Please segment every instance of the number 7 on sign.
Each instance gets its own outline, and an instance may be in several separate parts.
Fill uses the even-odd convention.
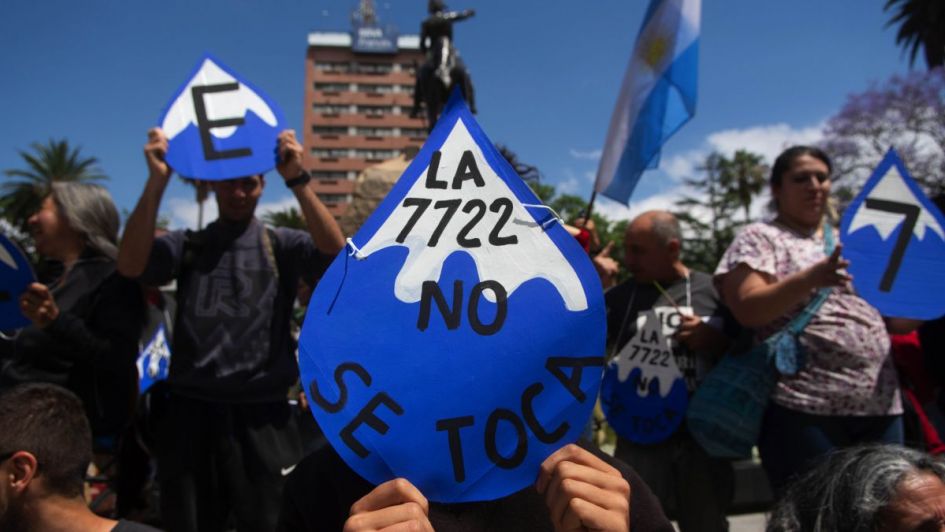
[[[870,209],[904,215],[904,222],[901,228],[896,242],[889,259],[887,266],[880,283],[880,290],[884,292],[891,291],[893,283],[900,267],[902,260],[918,219],[921,209],[916,205],[880,199],[866,198],[865,207]]]

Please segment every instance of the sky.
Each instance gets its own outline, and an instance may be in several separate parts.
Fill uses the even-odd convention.
[[[99,160],[118,208],[132,210],[147,177],[142,151],[147,129],[156,125],[162,111],[204,52],[211,52],[281,105],[290,127],[301,130],[307,34],[312,31],[347,31],[356,0],[217,0],[144,2],[137,0],[3,0],[0,13],[0,170],[25,166],[18,153],[32,143],[64,138]],[[742,147],[760,153],[770,161],[784,146],[818,140],[824,122],[841,108],[847,96],[909,69],[906,58],[895,44],[895,28],[886,28],[885,0],[715,0],[702,3],[699,88],[696,116],[665,144],[660,169],[644,173],[629,207],[602,199],[595,209],[620,220],[648,208],[666,208],[685,191],[681,179],[697,176],[696,166],[713,149],[729,154]],[[487,135],[541,170],[543,180],[563,192],[589,197],[614,103],[647,2],[643,0],[535,0],[449,0],[450,9],[476,9],[475,17],[455,25],[455,41],[473,77],[479,110],[478,120]],[[417,33],[426,12],[426,0],[375,0],[379,19],[404,34]],[[160,212],[176,227],[195,226],[196,208],[191,190],[175,179],[165,195]],[[272,176],[260,204],[261,211],[295,205],[291,194]],[[209,201],[208,218],[215,216],[215,205]]]

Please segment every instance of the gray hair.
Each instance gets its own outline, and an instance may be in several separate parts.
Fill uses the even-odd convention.
[[[110,195],[104,187],[94,184],[71,182],[53,182],[51,192],[51,196],[61,214],[72,228],[84,236],[88,246],[114,260],[117,255],[118,232],[120,223],[119,215]]]
[[[923,452],[896,445],[867,445],[841,450],[828,455],[817,467],[798,478],[788,487],[783,498],[775,505],[767,526],[767,532],[872,532],[881,529],[881,511],[894,500],[899,484],[909,476],[918,473],[930,473],[945,481],[945,464]]]

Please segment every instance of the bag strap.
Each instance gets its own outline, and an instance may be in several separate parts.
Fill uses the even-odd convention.
[[[820,289],[815,296],[802,311],[785,326],[785,330],[796,336],[800,334],[804,329],[829,296],[832,290],[831,286]],[[823,226],[824,242],[824,248],[825,254],[829,257],[833,252],[835,248],[835,240],[832,226],[826,221]]]

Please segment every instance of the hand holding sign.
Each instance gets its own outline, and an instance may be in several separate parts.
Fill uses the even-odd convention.
[[[284,179],[288,180],[298,177],[303,171],[302,163],[303,149],[296,137],[294,130],[286,130],[279,133],[277,140],[277,149],[278,157],[277,170]]]
[[[166,136],[161,128],[151,128],[148,132],[148,141],[144,147],[144,153],[149,172],[149,179],[157,178],[165,181],[170,178],[173,171],[166,161],[166,156],[168,148],[168,141]]]
[[[47,326],[59,316],[59,309],[55,302],[52,295],[47,286],[39,283],[32,283],[20,297],[20,306],[24,316],[31,320],[36,327],[43,328]]]
[[[344,532],[365,532],[381,530],[407,530],[421,532],[433,532],[433,528],[428,518],[429,502],[415,486],[405,479],[397,478],[379,485],[352,505],[350,517],[345,521]]]
[[[569,444],[558,450],[542,463],[536,489],[544,496],[555,531],[592,530],[615,532],[629,532],[630,514],[630,486],[618,470],[577,445]]]
[[[844,270],[850,265],[850,261],[841,258],[842,244],[837,244],[829,257],[818,262],[806,270],[801,273],[812,290],[829,287],[842,286],[852,281],[852,277]]]

